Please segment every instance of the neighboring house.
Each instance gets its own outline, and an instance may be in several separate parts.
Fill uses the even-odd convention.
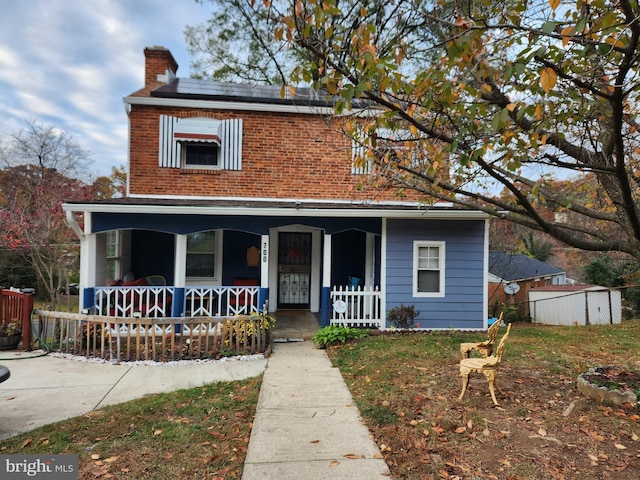
[[[553,285],[564,285],[568,282],[564,271],[541,261],[522,254],[512,254],[501,252],[489,252],[489,297],[490,309],[495,303],[518,306],[521,315],[525,316],[529,315],[528,292],[533,289]]]
[[[63,207],[81,242],[81,307],[102,315],[199,316],[219,317],[263,310],[303,309],[316,313],[322,325],[337,323],[386,326],[385,313],[394,306],[413,304],[420,313],[416,320],[424,328],[484,329],[487,322],[487,282],[488,226],[486,214],[440,202],[426,207],[415,196],[399,197],[395,191],[372,186],[368,169],[352,165],[353,142],[340,131],[340,121],[325,98],[310,90],[298,89],[294,97],[281,98],[280,88],[232,84],[175,77],[177,64],[169,51],[161,47],[145,49],[145,87],[124,99],[129,120],[128,196],[112,200],[68,203]]]

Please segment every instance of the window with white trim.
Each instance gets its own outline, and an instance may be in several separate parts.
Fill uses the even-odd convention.
[[[121,251],[120,232],[116,230],[106,232],[106,266],[108,278],[115,280],[121,278],[122,271],[121,266]]]
[[[219,168],[218,155],[219,157],[219,146],[214,143],[209,144],[203,143],[182,143],[183,166],[187,168]]]
[[[419,297],[443,297],[445,289],[444,287],[445,271],[445,242],[414,241],[413,275],[413,295]]]
[[[212,230],[210,231],[198,232],[187,235],[186,273],[187,277],[211,278],[216,276],[216,255],[217,251],[216,244],[216,232]]]
[[[235,119],[221,120],[203,117],[183,118],[161,115],[159,119],[159,166],[166,168],[217,168],[229,170],[242,170],[242,119]],[[194,154],[198,160],[191,160]],[[215,156],[211,153],[215,151]]]
[[[364,175],[372,173],[372,159],[368,150],[375,147],[378,155],[384,155],[387,151],[392,155],[403,156],[409,154],[413,158],[415,152],[410,151],[410,145],[415,139],[409,130],[402,129],[395,131],[388,128],[378,128],[373,134],[369,134],[361,128],[356,131],[355,135],[352,139],[352,174]],[[366,138],[370,135],[372,135],[372,138]]]

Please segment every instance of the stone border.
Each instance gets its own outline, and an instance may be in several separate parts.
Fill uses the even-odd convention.
[[[606,387],[602,386],[598,386],[588,381],[583,377],[586,375],[601,375],[598,370],[604,368],[613,368],[611,367],[599,367],[592,367],[588,372],[578,375],[577,382],[578,391],[584,395],[595,399],[603,403],[614,406],[621,406],[622,404],[629,403],[635,406],[637,403],[637,397],[635,393],[630,391],[621,392],[620,390],[610,390]]]

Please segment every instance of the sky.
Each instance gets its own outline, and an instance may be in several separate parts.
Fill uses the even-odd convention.
[[[183,32],[186,26],[201,23],[211,15],[212,4],[199,4],[194,0],[0,0],[0,137],[24,129],[27,122],[35,121],[64,130],[82,148],[90,153],[89,169],[93,177],[111,174],[111,168],[127,165],[128,121],[122,99],[142,87],[144,82],[144,48],[156,45],[168,47],[179,65],[178,76],[189,77],[191,59],[188,54]]]

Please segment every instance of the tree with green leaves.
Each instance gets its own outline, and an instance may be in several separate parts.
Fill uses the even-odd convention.
[[[313,0],[246,2],[214,0],[220,11],[241,14],[246,24],[233,25],[244,34],[274,46],[265,55],[285,73],[287,65],[295,64],[290,76],[276,75],[292,85],[310,84],[326,93],[337,114],[345,120],[344,130],[361,145],[358,163],[369,170],[371,180],[418,192],[427,202],[439,199],[474,208],[545,233],[571,246],[592,251],[618,251],[640,258],[640,211],[638,207],[640,139],[637,120],[640,26],[640,6],[633,0],[522,0],[443,2],[412,0],[367,1]],[[232,47],[237,38],[201,31],[204,37],[215,38],[218,53]],[[293,55],[277,49],[287,62],[272,54],[277,45],[286,46]],[[259,29],[244,28],[248,24],[259,24]]]

